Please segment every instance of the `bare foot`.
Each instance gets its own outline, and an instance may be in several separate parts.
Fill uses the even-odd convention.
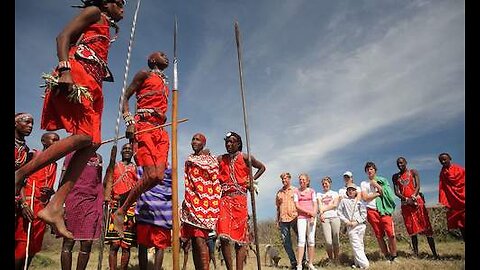
[[[119,236],[123,238],[124,236],[123,228],[125,215],[121,209],[117,209],[117,211],[115,211],[113,215],[113,219],[114,229],[117,231]]]
[[[55,208],[55,207],[48,204],[45,208],[39,211],[37,216],[45,222],[53,227],[54,229],[60,236],[65,237],[70,239],[74,239],[74,238],[73,234],[69,231],[67,229],[65,225],[63,217],[64,215],[64,211],[63,207]]]

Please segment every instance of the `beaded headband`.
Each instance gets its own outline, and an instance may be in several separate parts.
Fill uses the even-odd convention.
[[[15,116],[15,120],[16,122],[19,121],[24,121],[30,118],[31,119],[33,119],[33,116],[29,113],[21,113]]]

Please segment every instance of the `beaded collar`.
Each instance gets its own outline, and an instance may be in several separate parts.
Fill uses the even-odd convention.
[[[154,73],[160,76],[163,80],[166,85],[168,85],[168,78],[164,73],[162,70],[158,69],[150,69],[150,72],[153,73]]]

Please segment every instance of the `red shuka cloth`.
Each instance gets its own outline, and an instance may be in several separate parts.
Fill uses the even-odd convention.
[[[421,196],[417,195],[416,198],[417,205],[415,206],[404,204],[401,205],[402,214],[407,231],[409,235],[424,234],[428,236],[433,236],[433,230],[429,218],[428,212],[425,206],[425,203]],[[406,197],[411,198],[415,191],[414,180],[414,176],[411,170],[407,169],[403,174],[399,174],[397,179],[395,180],[401,194]]]
[[[153,166],[167,162],[169,146],[169,138],[168,134],[163,128],[159,128],[139,134],[135,134],[135,140],[138,142],[136,146],[136,163],[140,166]],[[146,78],[136,93],[137,101],[137,110],[144,109],[153,109],[157,112],[165,115],[167,109],[169,89],[163,79],[158,74],[151,72],[148,78]],[[154,114],[150,114],[143,116],[136,114],[135,119],[136,123],[135,128],[137,132],[145,129],[152,128],[159,125],[164,124],[165,120]]]
[[[94,143],[101,143],[101,121],[103,109],[103,103],[102,82],[96,80],[95,73],[104,75],[105,71],[96,66],[94,67],[90,66],[89,71],[85,70],[85,59],[82,63],[74,57],[78,46],[71,46],[69,53],[69,60],[71,67],[70,73],[75,84],[87,88],[94,101],[91,101],[86,98],[82,98],[81,103],[76,103],[70,102],[67,98],[67,93],[58,94],[50,89],[46,89],[41,120],[41,128],[45,130],[52,131],[64,129],[69,133],[76,134],[82,134],[92,136]],[[83,34],[80,44],[84,44],[95,52],[96,56],[106,63],[107,59],[110,42],[110,27],[108,21],[103,17],[103,22],[98,24],[96,23],[87,27]],[[56,70],[51,74],[57,74]]]
[[[465,228],[465,169],[459,165],[452,163],[448,168],[442,167],[439,177],[439,203],[445,206],[449,209],[447,213],[447,225],[449,229],[461,228]]]
[[[44,235],[46,228],[46,224],[37,217],[38,212],[44,208],[48,199],[41,196],[40,187],[46,187],[53,188],[56,178],[57,163],[52,163],[42,168],[29,176],[28,176],[26,184],[24,187],[24,193],[26,197],[26,201],[30,207],[33,184],[35,182],[34,200],[33,205],[34,218],[31,229],[29,247],[29,257],[37,253],[41,250]],[[26,258],[26,246],[28,227],[28,221],[26,221],[21,213],[21,209],[17,209],[15,233],[15,259]]]
[[[248,218],[247,191],[247,182],[249,175],[249,169],[244,161],[242,153],[240,151],[237,156],[231,161],[229,154],[224,154],[219,165],[219,179],[222,186],[222,196],[220,200],[220,207],[219,218],[217,224],[217,234],[219,237],[226,238],[240,244],[248,244],[250,240],[248,234]],[[233,180],[231,176],[231,168],[233,168]]]

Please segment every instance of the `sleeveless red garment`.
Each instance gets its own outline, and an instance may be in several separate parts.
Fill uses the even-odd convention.
[[[82,134],[92,136],[94,143],[101,143],[101,121],[103,110],[103,103],[102,82],[109,74],[108,69],[106,65],[110,43],[110,28],[108,20],[102,15],[102,23],[96,23],[89,26],[84,30],[80,43],[71,47],[69,51],[69,60],[71,67],[70,73],[75,84],[87,88],[93,100],[91,101],[83,97],[81,103],[76,103],[70,102],[67,98],[67,93],[61,93],[57,95],[47,87],[45,95],[41,120],[41,128],[45,130],[52,131],[64,129],[69,133],[76,134]],[[57,75],[58,71],[54,70],[51,75]]]
[[[135,151],[136,153],[136,163],[140,166],[153,166],[167,162],[169,146],[169,138],[168,133],[162,128],[161,128],[135,135],[135,139],[137,143]],[[137,102],[137,111],[141,111],[147,109],[152,109],[157,112],[165,115],[167,110],[169,89],[165,81],[157,73],[150,72],[149,77],[145,79],[136,94]],[[163,124],[165,120],[153,113],[136,113],[135,118],[136,123],[135,126],[136,132]]]
[[[416,198],[417,206],[407,205],[403,203],[401,206],[402,214],[407,231],[409,235],[423,234],[428,236],[432,236],[433,232],[431,224],[429,218],[428,212],[425,206],[425,203],[421,196],[417,195]],[[403,174],[399,174],[396,180],[397,185],[401,194],[406,197],[412,197],[415,191],[414,180],[413,174],[409,168]]]
[[[222,196],[220,200],[220,207],[219,218],[217,224],[217,234],[219,237],[228,239],[242,245],[250,243],[248,232],[248,216],[247,193],[247,182],[249,175],[249,169],[244,160],[242,153],[240,152],[232,160],[228,154],[224,154],[219,165],[219,178],[222,188]]]

